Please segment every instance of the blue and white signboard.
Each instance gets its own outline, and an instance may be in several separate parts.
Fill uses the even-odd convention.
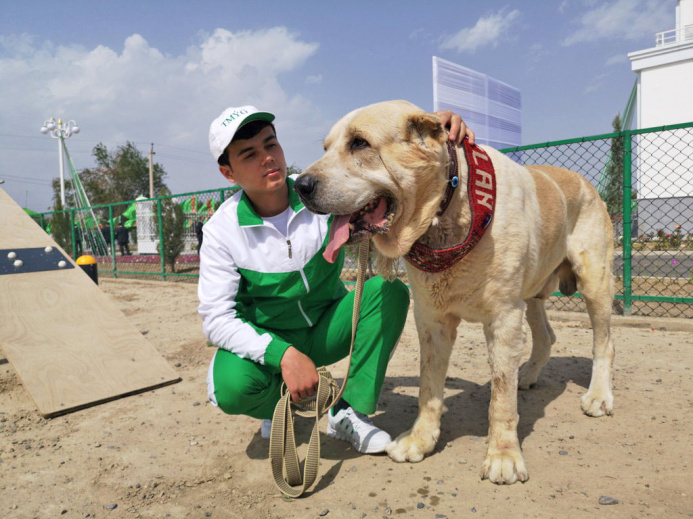
[[[434,110],[451,110],[459,114],[474,131],[478,143],[487,144],[497,149],[501,149],[521,145],[521,95],[518,89],[478,72],[434,56],[433,61],[433,78]]]

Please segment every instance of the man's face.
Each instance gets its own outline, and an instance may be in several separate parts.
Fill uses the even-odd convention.
[[[229,180],[238,184],[247,193],[251,195],[259,195],[273,191],[285,185],[287,173],[284,153],[271,126],[266,126],[255,136],[250,139],[233,141],[227,149],[227,155],[231,166],[219,166],[221,173]]]

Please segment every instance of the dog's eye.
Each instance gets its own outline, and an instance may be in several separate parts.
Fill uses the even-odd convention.
[[[354,150],[359,149],[359,150],[368,148],[369,147],[369,143],[365,140],[357,137],[352,141],[351,145],[351,149]]]

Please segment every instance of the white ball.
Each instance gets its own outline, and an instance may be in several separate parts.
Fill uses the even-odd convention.
[[[53,250],[52,246],[48,246],[44,249],[46,253],[49,253],[53,251]]]
[[[58,263],[58,265],[60,268],[64,268],[67,264],[66,261],[62,260]]]
[[[9,260],[10,259],[15,259],[17,256],[16,252],[9,252],[7,256]]]
[[[19,267],[23,266],[23,261],[18,259],[14,261],[14,265],[15,267]]]

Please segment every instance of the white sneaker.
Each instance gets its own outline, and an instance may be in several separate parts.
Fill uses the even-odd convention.
[[[261,437],[264,439],[270,439],[271,433],[272,424],[272,420],[268,419],[263,419],[261,422]]]
[[[370,454],[384,452],[386,447],[392,440],[391,436],[386,432],[380,429],[373,424],[369,417],[354,410],[350,407],[343,409],[332,416],[332,411],[328,412],[328,423],[326,432],[328,436],[341,440],[349,441],[359,453]]]

